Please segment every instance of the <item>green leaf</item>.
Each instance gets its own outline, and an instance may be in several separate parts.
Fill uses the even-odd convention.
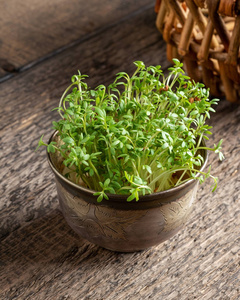
[[[143,169],[145,169],[149,172],[148,173],[152,174],[152,170],[150,166],[146,165],[143,165]]]
[[[141,61],[135,61],[134,63],[137,67],[141,69],[145,68],[145,64]]]
[[[44,136],[43,134],[40,138],[40,140],[39,140],[37,148],[34,150],[36,151],[40,148],[38,147],[45,146],[49,146],[47,144],[43,142],[43,138]]]
[[[96,106],[95,107],[95,112],[100,116],[103,118],[107,117],[106,116],[106,112],[102,109]]]
[[[121,142],[119,140],[115,140],[112,144],[112,146],[115,146],[119,144]]]
[[[84,143],[88,142],[88,141],[90,138],[90,136],[88,135],[80,141],[80,144],[84,144]]]
[[[162,149],[164,149],[169,148],[169,144],[166,142],[165,142],[162,147]]]
[[[109,196],[108,198],[107,194],[103,193],[103,197],[107,200],[109,200]]]
[[[47,151],[53,153],[55,153],[55,148],[51,142],[47,147]]]
[[[74,140],[70,137],[68,136],[62,139],[62,141],[66,144],[71,144],[69,145],[74,144]]]
[[[108,187],[109,183],[110,185],[110,180],[111,179],[107,178],[104,183],[104,188]]]
[[[103,194],[102,193],[98,196],[97,201],[98,203],[102,202],[103,198]]]

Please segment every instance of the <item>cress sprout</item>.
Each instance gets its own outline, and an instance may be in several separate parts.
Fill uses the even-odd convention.
[[[169,189],[193,178],[203,182],[210,176],[214,181],[213,190],[217,187],[217,178],[210,174],[211,167],[205,172],[199,171],[204,159],[201,154],[201,149],[216,151],[221,161],[223,157],[221,150],[222,140],[212,148],[203,146],[202,140],[208,140],[208,135],[211,135],[211,127],[205,123],[210,116],[210,112],[216,111],[211,106],[217,104],[218,99],[209,100],[209,90],[205,88],[203,84],[195,82],[185,75],[180,62],[174,58],[175,65],[169,69],[169,75],[165,77],[160,66],[152,66],[146,67],[142,61],[135,62],[136,70],[131,77],[125,72],[118,73],[114,82],[108,86],[100,85],[94,89],[90,89],[84,81],[87,76],[80,73],[72,77],[72,83],[63,94],[57,109],[61,117],[59,121],[53,123],[53,127],[58,133],[61,143],[52,142],[48,145],[40,139],[39,146],[46,145],[49,152],[59,151],[64,159],[65,173],[66,177],[78,184],[83,184],[88,188],[94,190],[99,202],[104,198],[108,199],[107,193],[129,195],[128,201],[138,200],[139,196]],[[201,176],[196,177],[199,172]]]

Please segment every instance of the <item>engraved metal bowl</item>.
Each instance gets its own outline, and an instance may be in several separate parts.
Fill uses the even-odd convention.
[[[47,153],[49,164],[56,177],[56,183],[59,201],[62,212],[67,222],[72,228],[77,233],[83,238],[93,243],[110,250],[124,252],[128,252],[139,251],[159,244],[170,238],[183,228],[190,215],[195,198],[198,186],[198,180],[190,180],[183,184],[168,190],[140,197],[139,201],[126,202],[127,196],[120,195],[108,194],[109,200],[104,200],[100,203],[96,203],[97,196],[93,195],[95,191],[80,186],[70,181],[61,174],[62,166],[62,159],[60,155],[56,153],[52,154]],[[204,163],[201,170],[205,168],[208,157],[207,151],[201,151],[204,158]],[[52,135],[51,140],[56,140],[57,132]]]

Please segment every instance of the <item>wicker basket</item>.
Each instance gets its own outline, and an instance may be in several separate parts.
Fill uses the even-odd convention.
[[[157,13],[156,25],[167,44],[167,57],[170,61],[174,58],[178,58],[184,62],[184,67],[189,76],[194,80],[198,82],[202,82],[209,88],[212,95],[219,97],[226,96],[227,100],[234,102],[239,102],[240,97],[240,69],[239,56],[240,34],[240,0],[166,0],[157,0],[155,9]]]

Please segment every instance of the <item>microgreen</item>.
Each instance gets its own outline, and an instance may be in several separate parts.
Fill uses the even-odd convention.
[[[218,99],[209,100],[209,90],[200,83],[196,83],[183,73],[182,63],[175,59],[175,65],[169,69],[169,75],[165,77],[160,65],[147,67],[140,61],[135,62],[136,70],[131,77],[123,72],[117,74],[114,82],[108,86],[100,85],[94,89],[90,89],[84,81],[87,76],[80,73],[72,77],[72,83],[63,94],[57,109],[62,118],[57,122],[53,122],[53,128],[58,131],[61,143],[52,142],[48,145],[40,139],[39,146],[46,146],[49,152],[59,151],[63,157],[67,175],[78,184],[83,184],[90,189],[94,190],[99,202],[108,198],[107,193],[128,195],[128,201],[138,200],[141,195],[167,190],[191,179],[197,179],[202,183],[210,176],[214,181],[213,191],[217,185],[217,179],[210,174],[210,168],[207,172],[199,171],[204,160],[200,153],[202,149],[213,151],[219,155],[220,160],[224,159],[221,150],[222,140],[212,148],[203,146],[202,140],[208,140],[211,133],[211,126],[207,125],[206,121],[214,110],[211,105],[217,105]],[[74,178],[68,175],[74,173]]]

